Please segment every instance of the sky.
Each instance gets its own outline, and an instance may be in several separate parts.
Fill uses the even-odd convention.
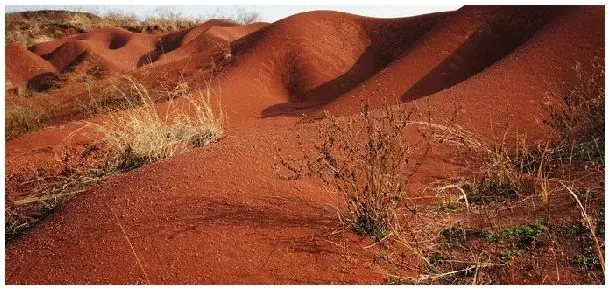
[[[261,21],[273,22],[291,15],[302,12],[318,10],[330,10],[346,12],[364,16],[384,18],[404,17],[435,12],[455,10],[459,8],[459,5],[348,5],[281,5],[265,6],[243,5],[238,6],[232,5],[201,5],[195,6],[191,5],[173,6],[151,5],[132,5],[130,6],[108,5],[32,5],[28,6],[24,5],[10,5],[5,7],[7,12],[48,9],[53,10],[66,10],[87,11],[99,14],[103,14],[108,11],[113,11],[117,10],[129,13],[134,13],[140,17],[155,14],[155,9],[160,8],[168,9],[179,12],[188,17],[206,16],[211,14],[230,15],[240,8],[252,12],[258,12],[263,20]]]

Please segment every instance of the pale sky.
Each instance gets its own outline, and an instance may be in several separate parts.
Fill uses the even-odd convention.
[[[356,6],[322,5],[282,5],[264,6],[240,5],[240,7],[246,10],[260,13],[262,20],[268,22],[273,22],[294,14],[307,11],[322,10],[330,10],[346,12],[364,16],[384,18],[404,17],[435,12],[455,10],[459,8],[459,5],[363,5]],[[178,6],[144,5],[137,6],[99,5],[35,5],[31,6],[19,5],[9,5],[5,7],[7,12],[48,9],[51,10],[66,10],[87,11],[102,15],[107,11],[116,10],[130,13],[132,12],[141,17],[148,15],[154,15],[156,8],[163,7],[171,9],[175,11],[182,12],[184,16],[193,17],[210,15],[217,12],[223,15],[229,15],[235,11],[238,6],[203,5],[199,6],[186,5]]]

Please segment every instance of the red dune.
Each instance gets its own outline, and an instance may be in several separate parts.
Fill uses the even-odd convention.
[[[180,43],[175,45],[176,49],[172,49],[162,54],[153,62],[149,64],[152,67],[170,66],[183,68],[190,63],[195,64],[207,63],[220,52],[224,49],[230,49],[230,43],[267,25],[263,23],[259,23],[243,26],[238,26],[228,23],[211,23],[212,25],[202,25],[185,34]]]
[[[7,84],[13,84],[13,86],[25,86],[27,85],[37,87],[44,84],[44,79],[47,78],[54,79],[57,75],[57,70],[48,62],[19,45],[7,45],[5,49],[6,57],[8,59],[20,61],[8,61],[5,63],[6,79]]]
[[[602,27],[604,22],[604,10],[597,7],[563,7],[525,42],[507,55],[486,67],[483,71],[470,77],[464,81],[430,96],[416,101],[422,105],[427,102],[437,110],[449,113],[458,104],[465,108],[463,118],[469,118],[471,128],[478,124],[489,124],[492,119],[497,126],[510,121],[512,126],[533,139],[547,136],[549,128],[543,125],[543,105],[550,90],[560,83],[573,80],[573,67],[577,64],[588,64],[595,58],[604,58],[604,31],[600,29],[590,29],[590,27]],[[489,126],[478,126],[479,131],[489,131]]]
[[[152,64],[156,66],[194,57],[207,51],[216,49],[227,41],[232,41],[264,26],[262,23],[245,26],[223,28],[223,26],[236,26],[230,22],[218,20],[211,20],[193,29],[163,34],[147,34],[133,33],[119,28],[106,28],[80,34],[61,40],[38,44],[30,48],[30,50],[49,62],[60,72],[70,69],[86,59],[94,59],[100,62],[106,70],[115,71],[131,71],[144,66]],[[10,51],[6,55],[10,55],[14,52]],[[10,66],[8,71],[12,73]]]
[[[149,35],[135,34],[121,29],[109,28],[97,30],[87,33],[77,35],[64,41],[56,48],[52,51],[41,55],[55,66],[58,71],[65,71],[78,64],[86,58],[91,58],[101,62],[104,67],[109,70],[125,71],[136,69],[139,61],[141,57],[154,48],[155,36]]]
[[[307,106],[327,102],[337,95],[362,81],[389,62],[427,30],[443,18],[446,14],[435,14],[403,19],[381,20],[328,11],[299,14],[289,17],[237,41],[234,45],[237,57],[236,64],[220,82],[233,83],[239,83],[240,86],[223,86],[223,103],[228,102],[236,105],[226,107],[231,119],[248,118],[256,116],[275,115],[289,100],[288,110],[294,106]],[[388,43],[381,39],[389,39]]]
[[[298,154],[298,139],[315,139],[318,132],[317,118],[325,111],[337,116],[352,116],[359,113],[360,98],[366,98],[373,108],[379,108],[384,100],[430,111],[434,120],[445,120],[459,107],[458,124],[488,136],[508,121],[513,129],[535,139],[550,135],[549,127],[543,126],[543,105],[549,86],[570,80],[573,65],[604,57],[604,6],[466,6],[456,11],[393,19],[378,19],[330,11],[300,13],[270,24],[262,22],[244,26],[220,20],[208,21],[193,29],[162,34],[140,34],[110,27],[27,48],[6,45],[6,80],[14,85],[39,84],[41,77],[56,76],[78,65],[85,59],[98,59],[106,71],[166,73],[201,89],[210,84],[217,94],[212,101],[221,104],[227,118],[226,137],[209,146],[118,175],[76,197],[44,221],[6,247],[6,284],[241,284],[256,283],[277,284],[386,283],[387,273],[374,261],[375,253],[362,249],[373,243],[348,231],[330,234],[336,225],[336,213],[326,205],[339,203],[339,199],[311,180],[280,180],[272,165],[278,147],[286,154]],[[79,146],[87,142],[85,129],[69,142],[64,139],[84,124],[77,121],[37,130],[6,143],[6,174],[35,174],[36,168],[58,171],[62,164],[55,155],[62,145]],[[438,152],[431,155],[413,182],[413,187],[426,185],[449,173],[462,171],[465,165],[452,162],[454,153]],[[23,195],[18,186],[7,182],[7,199]],[[212,83],[196,72],[206,69],[214,74]],[[109,118],[105,114],[84,121],[99,121]],[[160,103],[157,108],[162,112],[169,104]],[[295,122],[309,121],[295,130]],[[517,283],[505,276],[501,283]],[[421,192],[413,190],[410,197],[417,197]]]
[[[368,95],[380,88],[387,90],[397,99],[409,100],[439,92],[467,79],[492,65],[518,47],[548,20],[554,17],[561,17],[563,8],[540,7],[536,8],[512,7],[464,7],[427,34],[415,45],[395,61],[354,90],[345,94],[345,99],[331,104],[325,109],[339,113],[351,108],[348,112],[355,112],[353,96]],[[516,88],[520,83],[514,83]]]

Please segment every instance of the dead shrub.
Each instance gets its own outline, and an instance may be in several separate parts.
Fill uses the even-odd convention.
[[[415,111],[387,106],[377,111],[371,111],[367,104],[361,103],[361,114],[355,118],[339,119],[327,115],[321,126],[318,141],[312,145],[313,151],[301,148],[303,155],[302,159],[280,158],[280,164],[297,179],[305,175],[321,181],[328,190],[341,196],[345,202],[348,211],[340,216],[342,221],[350,226],[357,234],[370,236],[377,241],[391,233],[397,221],[396,211],[406,190],[409,180],[421,165],[419,158],[415,158],[414,151],[423,141],[410,141],[405,134],[409,122]]]
[[[599,164],[604,164],[604,140],[605,120],[604,115],[605,93],[605,67],[603,59],[594,59],[588,67],[578,64],[573,67],[574,75],[574,81],[564,83],[560,88],[551,91],[549,100],[545,105],[550,118],[544,122],[552,127],[559,136],[561,141],[552,149],[553,159],[568,160],[570,165],[574,162],[581,163],[587,161]],[[550,99],[560,99],[558,104]]]

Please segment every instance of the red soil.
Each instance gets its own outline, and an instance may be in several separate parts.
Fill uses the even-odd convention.
[[[7,45],[5,51],[7,60],[15,60],[13,61],[7,61],[5,67],[7,88],[23,86],[27,85],[30,82],[35,82],[45,77],[55,77],[57,73],[57,69],[49,63],[44,61],[37,55],[29,51],[20,45]]]
[[[222,43],[231,42],[230,62],[214,82],[221,90],[220,101],[229,121],[225,138],[212,145],[117,176],[73,199],[59,211],[9,245],[6,251],[6,284],[117,283],[181,283],[217,284],[222,283],[384,283],[384,272],[371,262],[372,253],[361,248],[372,242],[347,232],[329,235],[337,225],[336,214],[327,204],[340,204],[339,199],[326,193],[318,184],[308,180],[282,181],[271,167],[277,146],[285,153],[296,152],[295,122],[304,114],[315,118],[324,109],[338,116],[358,113],[358,97],[367,97],[374,106],[379,106],[383,97],[431,110],[433,120],[443,120],[460,106],[460,124],[485,134],[509,120],[513,128],[535,139],[550,133],[542,124],[542,102],[549,85],[567,80],[571,66],[604,56],[604,7],[465,7],[457,11],[397,19],[375,19],[328,11],[297,14],[272,24],[237,26],[223,22],[210,22],[191,30],[157,35],[137,34],[118,29],[105,29],[31,47],[30,51],[7,45],[7,79],[16,84],[27,83],[40,74],[61,72],[90,56],[101,60],[106,70],[167,72],[186,79],[195,87],[204,87],[208,81],[195,73],[201,68],[212,68],[223,60]],[[40,168],[60,170],[55,154],[67,135],[82,125],[76,122],[45,128],[6,143],[6,174],[31,174]],[[422,185],[459,170],[461,165],[453,162],[455,156],[445,152],[429,158],[413,184]],[[316,137],[317,125],[309,124],[299,127],[299,134],[310,139]],[[7,200],[23,194],[16,185],[7,181]],[[86,143],[85,130],[67,145]]]

